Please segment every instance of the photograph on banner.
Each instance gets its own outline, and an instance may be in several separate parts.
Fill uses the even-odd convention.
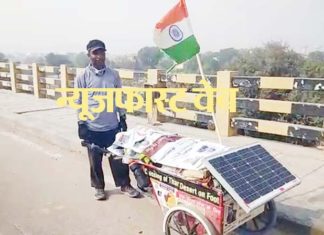
[[[169,209],[177,205],[178,204],[177,197],[177,189],[169,185],[154,179],[151,179],[152,186],[157,199],[162,210],[162,211],[166,212]]]

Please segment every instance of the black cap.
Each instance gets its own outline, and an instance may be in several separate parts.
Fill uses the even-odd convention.
[[[104,49],[106,51],[105,45],[102,41],[95,39],[90,41],[89,42],[87,45],[87,49],[89,52],[92,51],[99,49]]]

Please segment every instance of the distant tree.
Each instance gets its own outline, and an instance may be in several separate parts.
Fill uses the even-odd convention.
[[[155,47],[146,47],[142,48],[138,51],[136,59],[137,59],[137,67],[139,67],[139,69],[143,69],[143,70],[155,68],[159,62],[159,60],[163,57],[163,53],[161,52],[159,48]]]
[[[241,50],[239,57],[235,64],[232,66],[238,70],[240,74],[249,75],[255,75],[278,76],[299,76],[302,70],[301,69],[304,62],[303,57],[299,54],[290,49],[287,45],[284,45],[280,42],[268,42],[264,48],[258,48]]]
[[[194,57],[189,60],[185,62],[184,61],[183,68],[183,72],[188,73],[199,73],[199,69],[196,57]]]
[[[308,59],[315,62],[324,62],[324,51],[313,51],[315,52],[310,52],[308,55]]]
[[[45,56],[46,63],[47,65],[58,66],[62,64],[72,65],[72,63],[69,59],[67,55],[58,54],[50,53]]]
[[[210,52],[201,53],[200,57],[201,59],[203,69],[205,74],[216,74],[217,71],[231,68],[231,66],[239,57],[239,51],[235,49],[231,48],[227,48],[229,49],[223,49],[218,52]],[[184,63],[184,72],[195,73],[199,73],[199,69],[196,57],[194,57],[188,61]]]
[[[324,63],[315,62],[311,61],[306,61],[303,67],[304,72],[306,77],[312,77],[316,78],[316,77],[320,78],[324,77]]]
[[[265,65],[264,70],[265,74],[271,76],[299,76],[301,71],[300,69],[304,61],[301,55],[295,52],[286,45],[279,42],[271,42],[266,44],[264,51],[265,55],[264,56],[265,62],[264,60]]]
[[[217,60],[221,70],[231,69],[231,66],[238,60],[240,52],[239,51],[239,50],[232,48],[225,48],[227,49],[222,49],[218,52],[216,54],[214,58],[214,60]]]
[[[86,67],[89,63],[89,59],[86,53],[82,52],[77,54],[76,54],[73,61],[73,65],[77,67]]]
[[[163,56],[159,61],[159,62],[156,67],[156,68],[161,69],[167,70],[167,69],[171,68],[171,67],[174,63],[167,55],[163,55]]]
[[[217,52],[206,52],[201,55],[201,60],[204,73],[209,74],[215,74],[220,68],[220,64],[217,57]],[[196,59],[196,57],[193,58]]]
[[[39,55],[29,55],[24,58],[22,59],[21,60],[22,63],[30,64],[34,63],[41,64],[45,64],[45,58],[43,56]]]
[[[262,67],[265,65],[265,61],[263,53],[261,48],[256,48],[252,49],[243,49],[239,51],[238,59],[232,64],[230,65],[231,69],[238,71],[239,74],[246,75],[255,75],[259,72],[257,71],[262,71]]]
[[[8,60],[5,55],[6,54],[4,54],[0,52],[0,62],[7,62]]]
[[[109,60],[110,62],[110,66],[114,68],[129,69],[136,69],[136,58],[134,56],[130,55],[121,55],[123,56],[118,56],[114,58]]]
[[[324,52],[320,51],[317,51],[309,53],[303,66],[303,69],[305,76],[310,77],[324,77]]]

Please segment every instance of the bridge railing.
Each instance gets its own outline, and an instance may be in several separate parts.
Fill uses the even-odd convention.
[[[231,78],[231,87],[236,87],[240,89],[240,93],[237,99],[238,114],[232,118],[231,124],[233,128],[250,132],[270,134],[298,139],[305,142],[320,142],[323,138],[324,134],[323,130],[324,110],[324,78],[318,78],[268,77],[239,76],[234,75]],[[304,99],[308,102],[300,102]]]
[[[263,77],[249,76],[239,76],[236,72],[226,71],[220,71],[215,75],[206,76],[214,88],[240,88],[236,103],[237,113],[232,113],[227,109],[215,107],[216,120],[222,136],[231,136],[240,133],[248,133],[269,134],[301,140],[320,142],[324,137],[324,78]],[[168,102],[165,103],[166,111],[161,113],[155,108],[152,113],[146,113],[144,107],[138,112],[148,117],[150,122],[159,122],[169,121],[186,124],[190,123],[199,126],[206,126],[212,130],[214,125],[211,113],[199,111],[195,107],[193,103],[197,93],[192,92],[192,88],[200,87],[201,76],[196,74],[170,74],[166,76],[165,71],[161,70],[136,71],[120,69],[119,73],[124,87],[186,88],[185,96],[178,98],[176,104],[178,108],[186,108],[186,112],[173,112],[169,109]],[[0,63],[0,89],[10,89],[14,92],[21,92],[31,94],[37,97],[55,99],[63,94],[55,92],[55,88],[66,88],[73,87],[75,76],[84,70],[80,68],[69,67],[65,65],[57,66],[45,66],[36,64]],[[318,120],[315,124],[311,121],[306,122],[297,121],[296,116],[303,120]],[[313,98],[311,102],[304,99],[306,93]],[[167,92],[167,100],[176,94],[171,92]],[[206,100],[202,99],[200,105],[206,105]],[[217,93],[214,97],[215,104],[217,99]]]

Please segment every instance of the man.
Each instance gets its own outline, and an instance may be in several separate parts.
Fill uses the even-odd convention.
[[[126,117],[125,110],[114,107],[113,112],[109,112],[105,111],[100,113],[92,113],[94,120],[78,121],[79,135],[80,139],[83,139],[89,143],[92,143],[101,147],[109,147],[115,140],[115,135],[120,131],[127,131]],[[106,66],[105,63],[106,55],[105,57],[106,49],[105,44],[99,40],[91,40],[87,45],[88,56],[90,60],[90,64],[86,67],[84,72],[78,75],[75,82],[75,88],[121,88],[121,81],[118,72]],[[98,200],[106,200],[105,190],[104,192],[105,185],[104,176],[102,168],[102,162],[103,154],[88,148],[88,154],[90,165],[91,186],[95,188],[95,198]],[[116,187],[120,186],[122,192],[127,194],[131,197],[139,197],[139,192],[132,187],[130,182],[128,165],[123,164],[121,160],[115,160],[113,159],[109,161]],[[98,102],[92,97],[100,95],[105,95],[105,92],[99,91],[88,92],[88,100],[89,112],[91,108],[98,107]],[[81,93],[77,103],[81,104],[82,100]]]

